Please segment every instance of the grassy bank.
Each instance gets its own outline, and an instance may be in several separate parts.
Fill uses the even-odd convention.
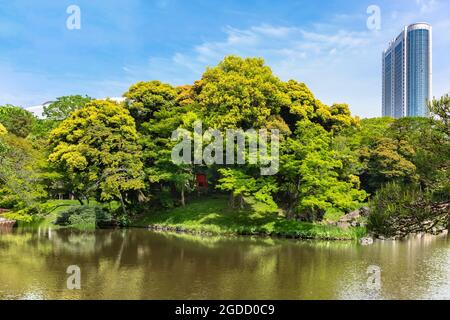
[[[154,211],[141,215],[136,216],[132,223],[132,227],[139,227],[158,226],[162,228],[177,229],[195,233],[210,233],[216,235],[249,235],[272,236],[303,239],[339,240],[352,240],[363,236],[366,232],[364,228],[357,228],[343,229],[332,226],[287,220],[278,213],[269,211],[263,206],[256,206],[243,210],[233,210],[229,208],[227,197],[210,197],[197,199],[190,202],[184,207],[179,207],[162,211]],[[78,201],[62,200],[51,200],[42,205],[47,213],[44,217],[37,218],[28,223],[19,222],[18,227],[22,229],[33,229],[49,227],[56,228],[63,228],[53,224],[60,213],[70,208],[79,206]],[[89,225],[71,225],[71,228],[85,230],[95,230],[95,224]]]
[[[306,239],[347,240],[357,239],[365,234],[365,228],[351,228],[346,230],[337,227],[303,222],[289,221],[282,217],[277,213],[267,212],[260,208],[243,210],[230,210],[225,197],[216,198],[198,199],[191,202],[184,208],[180,207],[160,212],[149,213],[144,216],[139,217],[133,224],[134,226],[145,227],[152,225],[156,225],[161,227],[176,228],[192,232],[205,232],[214,234],[279,236],[284,237]]]
[[[72,207],[80,206],[79,202],[75,200],[50,200],[40,205],[45,213],[46,214],[42,216],[36,217],[30,222],[18,221],[18,228],[26,230],[26,229],[49,228],[47,227],[58,228],[63,228],[54,224],[54,223],[60,213]],[[93,226],[75,226],[75,228],[83,230],[86,229],[95,229],[95,225]]]

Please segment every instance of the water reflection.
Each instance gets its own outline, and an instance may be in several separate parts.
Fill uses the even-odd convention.
[[[350,242],[299,242],[287,240],[210,237],[206,238],[184,235],[154,233],[144,230],[101,230],[94,233],[84,233],[73,231],[40,229],[34,232],[20,231],[0,234],[0,298],[6,299],[234,299],[405,299],[450,298],[450,246],[446,237],[429,237],[401,242],[376,242],[373,246],[362,247]],[[77,264],[81,269],[81,291],[71,291],[66,289],[66,267]],[[380,266],[382,285],[379,291],[367,289],[367,268],[372,265]]]

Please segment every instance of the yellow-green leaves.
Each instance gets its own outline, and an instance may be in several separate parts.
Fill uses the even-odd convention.
[[[127,99],[127,107],[130,111],[136,122],[138,127],[143,123],[148,121],[153,118],[155,112],[157,112],[164,108],[168,108],[174,105],[178,94],[177,90],[168,84],[165,84],[159,81],[151,81],[149,82],[139,82],[131,86],[129,90],[124,95]]]
[[[196,100],[199,104],[204,115],[204,120],[209,126],[219,128],[260,128],[271,115],[278,114],[282,106],[288,106],[289,98],[283,91],[282,83],[264,63],[263,59],[253,58],[244,59],[234,56],[228,56],[216,67],[208,69],[203,75],[202,79],[194,84],[194,90],[197,94]]]
[[[8,134],[7,133],[7,131],[5,127],[0,123],[0,136]]]
[[[138,137],[134,120],[127,109],[111,101],[96,100],[90,102],[83,108],[75,111],[54,130],[50,134],[52,149],[49,160],[57,165],[62,173],[72,182],[76,192],[81,196],[87,197],[101,191],[101,200],[108,200],[122,197],[121,193],[125,191],[138,190],[143,188],[142,174],[141,149],[137,142]]]

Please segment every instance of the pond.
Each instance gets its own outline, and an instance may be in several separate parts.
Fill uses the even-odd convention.
[[[305,242],[290,240],[237,237],[200,237],[189,235],[155,233],[142,229],[114,230],[100,230],[90,233],[63,230],[39,229],[34,231],[13,231],[0,233],[0,299],[450,299],[450,242],[446,236],[418,238],[400,242],[376,241],[374,245],[364,247],[352,242]],[[68,290],[67,285],[67,267],[76,265],[81,271],[81,290]],[[366,284],[375,276],[381,280]]]

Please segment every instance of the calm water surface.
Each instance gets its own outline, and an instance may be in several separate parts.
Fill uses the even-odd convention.
[[[94,233],[83,233],[65,230],[51,230],[0,232],[0,299],[450,299],[450,242],[447,237],[425,238],[399,242],[376,242],[373,246],[363,247],[351,242],[301,242],[288,240],[210,237],[206,238],[184,235],[154,233],[146,230],[133,229],[129,230],[101,230]],[[69,291],[66,285],[67,277],[66,270],[69,265],[78,265],[81,269],[81,290]],[[381,270],[381,290],[367,289],[368,266],[379,266]]]

